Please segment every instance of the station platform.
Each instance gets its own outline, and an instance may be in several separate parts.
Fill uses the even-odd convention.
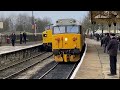
[[[87,48],[87,50],[82,63],[75,75],[74,79],[118,79],[120,78],[119,73],[120,75],[120,66],[119,68],[120,62],[120,52],[118,52],[117,61],[117,75],[113,76],[108,76],[107,74],[111,73],[110,72],[109,56],[108,54],[103,52],[103,47],[100,46],[100,42],[99,42],[95,40],[86,38]]]
[[[15,44],[15,46],[10,45],[12,44],[8,44],[1,46],[0,47],[0,55],[3,54],[16,51],[23,49],[29,48],[32,47],[37,46],[42,44],[42,41],[39,41],[35,42],[27,42],[26,44],[22,43],[24,44],[17,44],[19,43]]]

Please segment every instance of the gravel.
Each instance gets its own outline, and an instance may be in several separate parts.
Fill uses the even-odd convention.
[[[50,55],[52,55],[52,53],[46,53],[36,58],[34,58],[28,61],[14,66],[9,68],[2,71],[0,71],[0,79],[1,79],[12,74],[21,70],[29,66],[30,66],[35,63],[40,61],[46,57]]]

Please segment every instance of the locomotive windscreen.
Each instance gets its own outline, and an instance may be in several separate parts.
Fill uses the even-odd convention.
[[[55,26],[53,30],[53,33],[56,34],[65,33],[65,26]]]
[[[78,26],[72,25],[74,26],[67,26],[67,33],[79,33],[80,29],[79,31],[79,26]]]
[[[55,26],[53,30],[53,34],[57,34],[68,33],[79,33],[80,32],[80,28],[79,25],[67,25],[63,26]]]

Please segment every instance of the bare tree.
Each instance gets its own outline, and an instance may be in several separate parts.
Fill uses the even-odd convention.
[[[15,33],[16,29],[16,22],[17,16],[13,14],[12,14],[8,17],[9,19],[9,24],[10,30],[8,31],[13,32],[14,31]]]
[[[82,26],[85,32],[87,32],[87,30],[91,28],[91,23],[89,18],[89,14],[88,12],[87,16],[85,16],[81,24],[82,24]]]
[[[0,30],[2,32],[4,32],[9,31],[10,27],[9,26],[9,18],[7,18],[1,17],[0,20],[1,21],[3,22],[3,29]]]
[[[35,31],[32,31],[32,17],[28,16],[30,15],[24,14],[20,14],[16,16],[12,14],[8,17],[4,18],[5,17],[0,17],[0,21],[3,21],[4,23],[4,29],[0,30],[1,32],[10,31],[8,32],[22,31],[31,32],[31,33]],[[51,24],[52,21],[51,18],[47,17],[42,18],[44,19],[36,18],[34,17],[35,22],[37,26],[37,33],[39,33],[43,32],[46,25]]]
[[[31,17],[25,14],[19,14],[16,20],[16,31],[26,31],[30,32],[31,28],[30,30],[31,26]]]
[[[82,22],[82,26],[83,26],[85,32],[87,32],[92,31],[93,33],[97,31],[99,29],[99,25],[97,24],[93,24],[92,26],[92,23],[90,21],[90,13],[88,13],[87,16],[86,15]]]
[[[47,25],[52,23],[52,22],[51,18],[47,17],[42,18],[44,19],[37,18],[36,20],[37,30],[38,33],[42,33],[45,29],[45,28]]]
[[[43,20],[44,23],[51,24],[52,22],[51,18],[49,17],[44,17]]]

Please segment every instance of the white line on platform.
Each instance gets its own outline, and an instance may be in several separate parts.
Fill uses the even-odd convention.
[[[84,52],[80,62],[79,63],[71,76],[70,79],[74,79],[75,76],[82,63],[87,50],[87,43],[86,45],[85,52]],[[85,43],[86,43],[86,42],[85,41]]]

